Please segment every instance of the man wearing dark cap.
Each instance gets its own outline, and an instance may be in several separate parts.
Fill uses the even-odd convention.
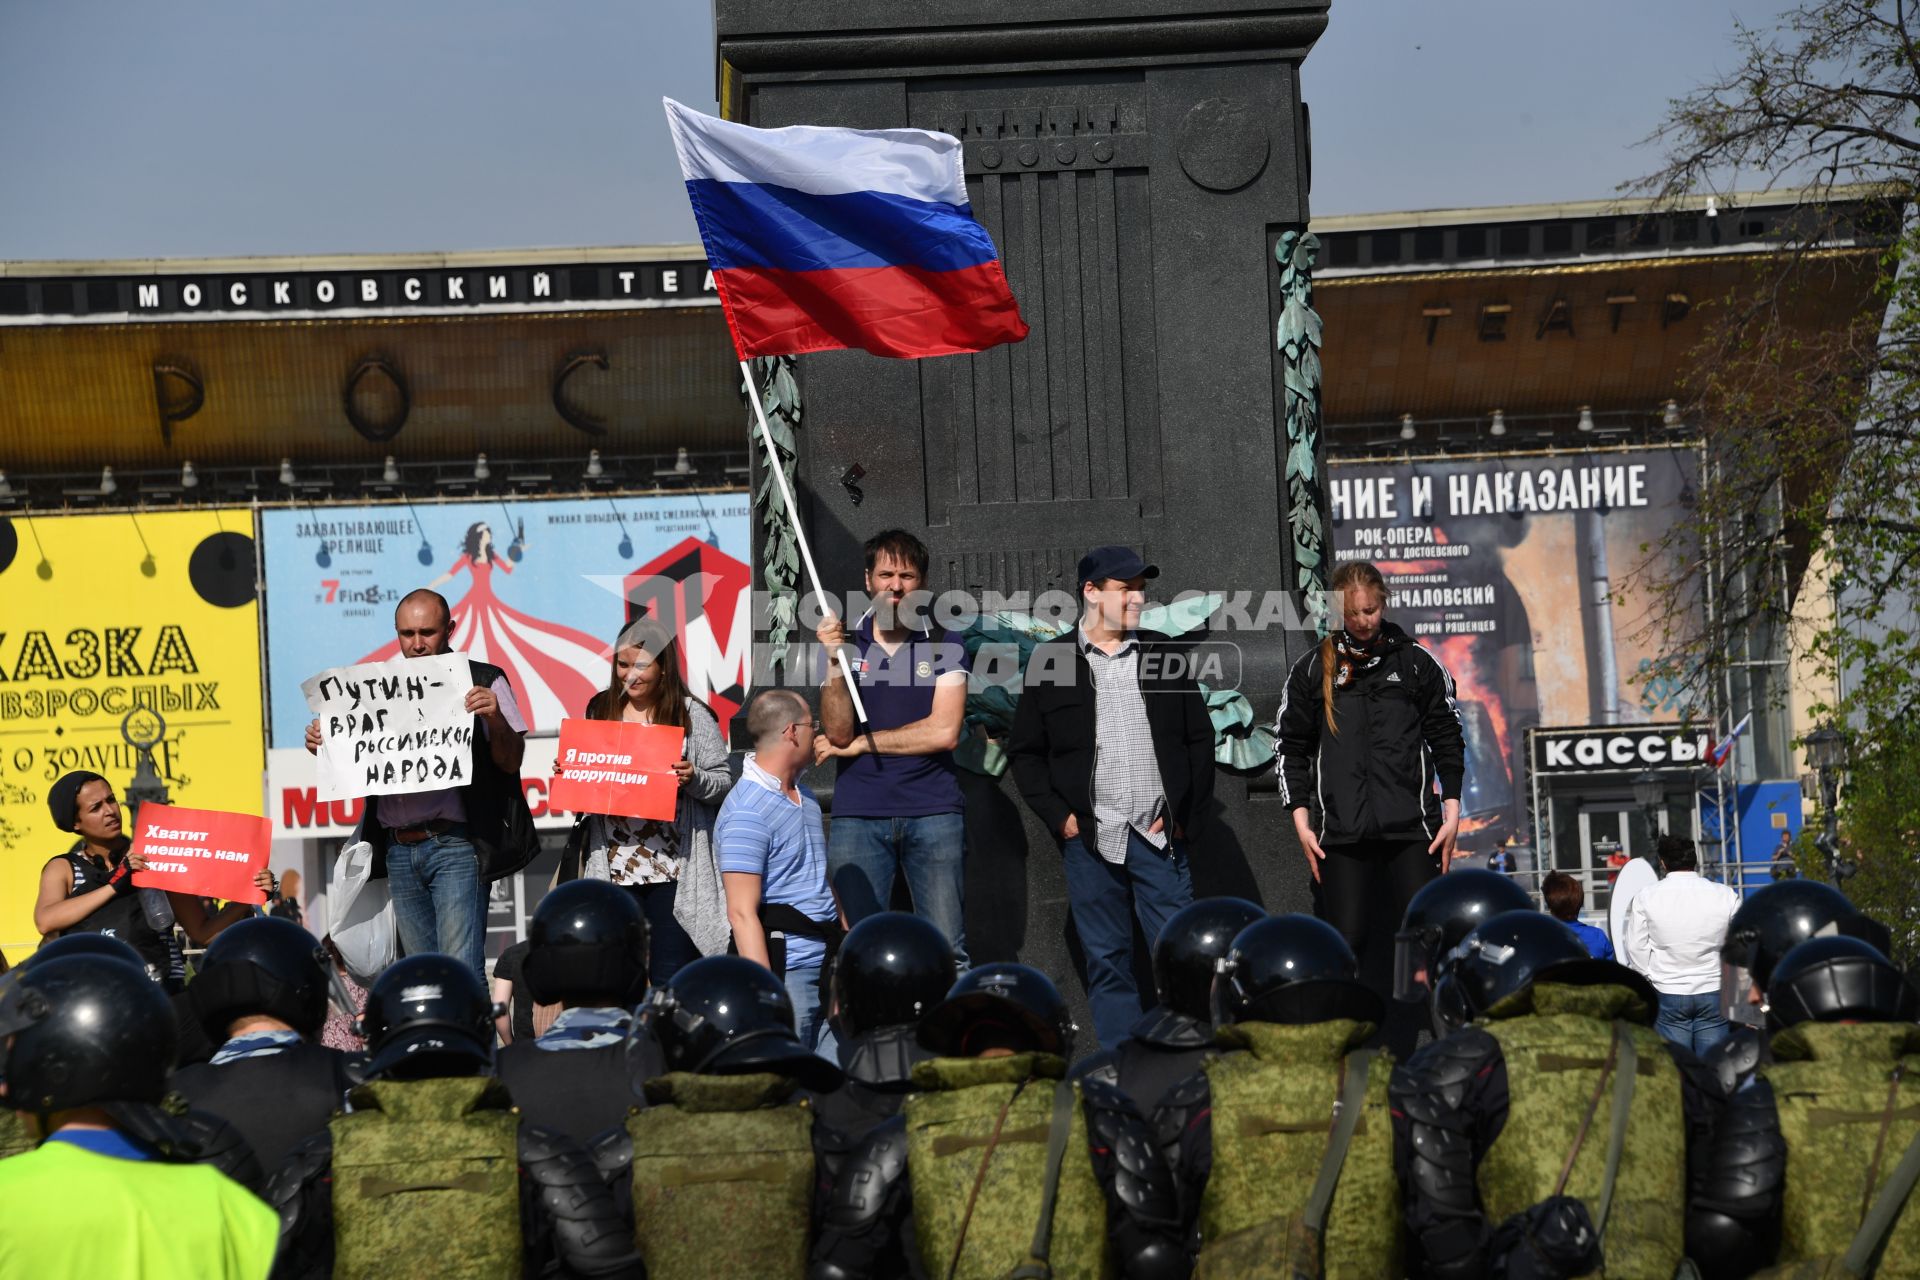
[[[43,936],[90,932],[116,937],[134,947],[154,981],[166,981],[171,961],[167,933],[149,922],[131,878],[134,872],[143,869],[144,862],[130,851],[131,840],[123,831],[120,805],[111,784],[97,773],[77,771],[63,775],[48,789],[49,812],[56,826],[81,838],[73,848],[44,864],[34,911],[34,925]],[[169,893],[166,897],[174,917],[195,944],[204,945],[223,928],[253,914],[251,907],[235,903],[210,917],[197,896]],[[274,891],[273,873],[263,869],[255,875],[255,885],[270,896]]]
[[[1073,633],[1038,645],[1029,661],[1007,749],[1017,783],[1026,803],[1061,843],[1071,915],[1085,952],[1087,991],[1101,1046],[1117,1045],[1144,1010],[1133,974],[1132,921],[1135,916],[1150,947],[1171,915],[1193,900],[1186,848],[1205,817],[1212,795],[1214,736],[1210,717],[1182,654],[1163,635],[1138,630],[1146,583],[1159,572],[1129,547],[1107,546],[1090,551],[1078,564],[1082,617]]]

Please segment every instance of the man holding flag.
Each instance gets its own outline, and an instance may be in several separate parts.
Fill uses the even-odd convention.
[[[810,590],[825,595],[748,360],[752,357],[852,348],[898,359],[972,353],[1028,335],[989,234],[974,220],[966,192],[961,142],[950,135],[914,129],[860,130],[806,126],[764,130],[707,117],[665,99],[670,130],[784,512],[789,514]],[[936,921],[959,951],[965,946],[960,911],[961,830],[958,793],[946,755],[958,737],[965,698],[964,661],[945,663],[910,646],[904,668],[917,686],[878,710],[885,724],[871,721],[845,645],[829,644],[838,672],[823,697],[822,718],[836,747],[856,755],[854,728],[871,756],[854,762],[853,783],[890,784],[899,781],[880,766],[921,780],[921,794],[902,798],[911,813],[874,794],[850,816],[883,821],[888,833],[834,829],[843,870],[857,874],[868,911],[885,907],[896,863],[906,862],[916,908]],[[889,568],[915,568],[916,586],[926,578],[925,548],[909,534],[884,547]],[[891,616],[881,621],[888,664],[907,635]],[[938,840],[897,838],[902,817]],[[875,590],[876,547],[868,546],[869,591]],[[846,633],[835,619],[822,638],[840,641]],[[924,865],[915,865],[908,848],[923,846]]]

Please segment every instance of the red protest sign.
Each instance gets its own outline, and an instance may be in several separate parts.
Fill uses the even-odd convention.
[[[549,804],[556,809],[671,821],[675,816],[678,780],[672,768],[682,755],[684,734],[679,728],[618,721],[568,719],[561,722],[554,776],[549,789]]]
[[[266,896],[252,884],[254,875],[268,864],[272,823],[265,817],[171,806],[148,802],[142,804],[130,852],[146,859],[146,869],[133,874],[135,886],[260,905]]]

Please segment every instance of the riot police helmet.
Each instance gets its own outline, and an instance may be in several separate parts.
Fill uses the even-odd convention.
[[[132,946],[120,938],[97,932],[81,932],[66,934],[43,943],[22,963],[27,967],[59,958],[76,955],[98,955],[120,960],[134,965],[145,974],[146,962]]]
[[[384,971],[369,989],[360,1025],[368,1045],[367,1076],[374,1078],[414,1079],[482,1074],[490,1068],[493,1057],[495,1007],[474,969],[449,955],[425,953],[402,958]]]
[[[159,1103],[176,1053],[176,1031],[170,1003],[142,966],[109,955],[80,953],[41,959],[0,977],[0,1079],[6,1086],[9,1107],[42,1115],[74,1108],[124,1102]]]
[[[1861,914],[1838,888],[1812,879],[1794,879],[1767,885],[1747,896],[1730,918],[1721,956],[1728,963],[1749,973],[1754,984],[1764,990],[1769,987],[1772,973],[1782,958],[1800,943],[1817,936],[1849,935],[1861,938],[1883,952],[1889,944],[1885,929]]]
[[[940,1056],[973,1057],[990,1048],[1009,1048],[1019,1052],[1036,1052],[1070,1058],[1075,1031],[1067,1003],[1050,979],[1036,968],[1015,962],[992,962],[971,969],[957,980],[944,998],[921,1022],[918,1035],[921,1046]]]
[[[522,972],[532,998],[540,1004],[611,1005],[630,1009],[646,995],[648,971],[648,927],[641,906],[630,893],[606,880],[584,879],[561,884],[546,895],[533,912],[528,929],[528,949]]]
[[[1920,991],[1876,948],[1862,939],[1837,935],[1811,938],[1792,947],[1773,968],[1767,990],[1769,1027],[1777,1031],[1806,1022],[1914,1022],[1920,1015]]]
[[[1381,1025],[1386,1011],[1380,997],[1357,980],[1357,958],[1340,933],[1321,919],[1296,913],[1258,919],[1236,934],[1220,963],[1212,991],[1212,1019],[1220,1025],[1252,1021],[1300,1025],[1345,1018]]]
[[[916,915],[888,911],[866,916],[847,933],[835,957],[831,982],[836,1030],[848,1038],[887,1027],[913,1026],[948,993],[957,975],[957,959],[944,933],[929,921]]]
[[[1152,972],[1159,1003],[1173,1012],[1204,1022],[1214,1020],[1211,998],[1216,968],[1241,932],[1267,915],[1259,905],[1239,897],[1222,896],[1199,899],[1171,915],[1163,926],[1152,950]]]
[[[629,1039],[629,1061],[640,1056],[639,1037],[650,1036],[667,1071],[716,1076],[764,1073],[784,1075],[815,1091],[831,1091],[843,1081],[839,1067],[805,1047],[798,1038],[794,1006],[785,985],[764,966],[739,956],[718,955],[699,959],[677,971],[669,983],[654,988],[642,1005]]]
[[[298,924],[276,917],[256,917],[233,924],[216,935],[208,946],[186,994],[191,1010],[213,1044],[224,1041],[234,1020],[249,1016],[266,1016],[281,1021],[306,1038],[317,1037],[325,1023],[328,994],[327,956],[317,938]]]
[[[1437,963],[1478,925],[1503,912],[1532,910],[1535,904],[1529,894],[1507,875],[1479,868],[1463,868],[1440,876],[1428,882],[1412,896],[1395,939],[1394,997],[1403,1001],[1425,998]]]
[[[1641,998],[1649,1010],[1657,1007],[1657,995],[1645,978],[1620,964],[1591,958],[1582,942],[1565,924],[1544,913],[1530,909],[1503,912],[1475,927],[1439,961],[1439,977],[1458,1001],[1459,1010],[1469,1017],[1480,1017],[1496,1011],[1504,1003],[1529,994],[1537,981],[1579,986],[1610,985],[1626,987]]]

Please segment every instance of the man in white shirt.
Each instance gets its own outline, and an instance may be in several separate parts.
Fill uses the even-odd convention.
[[[1662,880],[1636,893],[1626,913],[1621,950],[1627,963],[1647,977],[1658,992],[1659,1008],[1655,1027],[1666,1038],[1699,1056],[1728,1036],[1730,1028],[1719,1003],[1722,948],[1731,916],[1739,904],[1739,898],[1728,886],[1701,878],[1697,869],[1697,852],[1691,840],[1668,836],[1660,839],[1657,851],[1668,872]]]

